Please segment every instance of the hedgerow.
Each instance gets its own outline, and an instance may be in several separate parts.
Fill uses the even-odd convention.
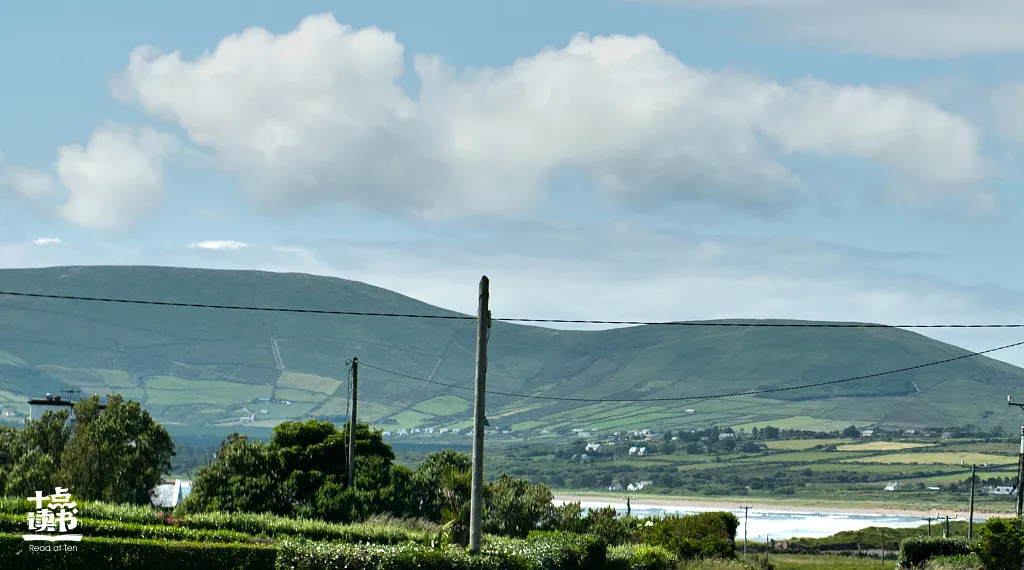
[[[431,535],[427,530],[412,530],[401,526],[401,521],[369,522],[350,524],[329,523],[319,520],[287,517],[267,514],[235,513],[202,513],[170,518],[151,508],[127,505],[113,505],[96,502],[86,502],[78,504],[80,525],[86,518],[92,523],[102,520],[149,526],[167,526],[175,528],[208,531],[229,531],[262,538],[294,537],[317,541],[367,542],[377,544],[397,544],[409,542],[429,544]],[[10,532],[20,532],[25,528],[26,514],[34,510],[34,503],[20,499],[0,499],[0,525],[15,524],[4,521],[4,517],[15,517],[24,526],[14,529]],[[152,536],[157,537],[158,529],[148,529]],[[10,526],[0,526],[0,530],[7,530]],[[118,534],[113,536],[130,536]]]
[[[925,537],[912,537],[904,539],[901,543],[897,562],[900,568],[909,568],[920,567],[933,557],[965,555],[971,552],[970,544],[967,540],[959,538]]]
[[[20,535],[0,534],[0,559],[5,570],[49,568],[101,568],[109,570],[143,568],[147,570],[264,570],[274,567],[278,557],[278,549],[272,546],[252,544],[229,544],[107,538],[83,538],[81,542],[27,542]]]
[[[286,540],[281,544],[277,561],[277,570],[403,570],[410,568],[425,570],[596,570],[606,567],[607,544],[598,537],[536,533],[525,540],[487,537],[478,555],[469,554],[465,549],[455,546],[435,548],[413,543],[398,545],[386,545],[331,543]]]

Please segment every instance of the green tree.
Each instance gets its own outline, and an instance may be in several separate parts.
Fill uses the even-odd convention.
[[[552,515],[552,491],[544,484],[531,485],[527,480],[512,477],[503,473],[498,480],[486,485],[484,489],[484,508],[483,525],[485,530],[490,533],[519,538],[525,538],[531,530],[537,529],[541,523]]]
[[[472,463],[468,454],[458,452],[449,448],[431,454],[423,461],[413,474],[412,481],[411,510],[413,515],[435,521],[442,521],[442,510],[447,504],[442,491],[444,485],[441,478],[450,467],[458,472],[471,471]]]
[[[60,460],[64,450],[71,439],[71,429],[68,421],[70,414],[66,411],[55,412],[47,411],[37,420],[27,420],[23,431],[23,435],[26,447],[30,449],[36,449],[51,458],[55,470],[60,468]]]
[[[52,491],[54,464],[52,457],[37,448],[31,448],[20,456],[12,466],[5,490],[8,496],[28,497],[33,495],[37,490],[47,494]]]
[[[844,438],[858,438],[861,436],[861,432],[857,429],[855,425],[850,425],[841,432],[841,436]]]
[[[166,429],[154,421],[150,414],[134,401],[126,401],[119,395],[108,395],[105,411],[100,411],[98,395],[75,403],[75,424],[71,439],[63,449],[56,481],[70,488],[79,498],[117,503],[149,504],[151,492],[171,466],[170,460],[174,453],[174,444]]]
[[[301,512],[324,511],[326,504],[333,504],[331,511],[361,497],[370,501],[371,494],[353,493],[336,501],[327,498],[330,493],[339,493],[347,481],[348,423],[339,431],[333,423],[311,419],[304,422],[284,422],[274,429],[270,445],[281,457],[285,496]],[[389,485],[389,471],[395,457],[392,449],[383,439],[383,432],[357,423],[355,432],[356,438],[354,482],[358,489],[360,480],[370,489],[382,484]],[[343,512],[367,513],[371,505],[362,505],[351,510],[347,506],[333,515],[341,520],[350,520]],[[372,467],[368,477],[360,479],[359,472],[362,465]],[[379,504],[379,498],[371,501]]]
[[[236,433],[226,438],[212,463],[199,469],[193,481],[193,489],[180,508],[185,513],[218,511],[286,514],[291,511],[291,506],[284,496],[282,486],[282,461],[278,454],[261,441],[249,441],[247,437]]]
[[[978,534],[979,539],[975,549],[986,570],[1020,570],[1024,564],[1024,535],[1019,527],[1019,519],[991,518],[981,525]]]

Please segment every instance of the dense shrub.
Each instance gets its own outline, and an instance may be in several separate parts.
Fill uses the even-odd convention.
[[[677,567],[677,559],[667,550],[661,546],[638,545],[621,545],[608,548],[606,570],[671,570]]]
[[[560,570],[587,570],[595,568],[602,568],[605,564],[607,555],[608,543],[599,536],[545,531],[532,531],[527,538],[527,543],[531,545],[536,559],[542,562],[542,567]]]
[[[0,534],[0,559],[5,570],[15,570],[43,568],[100,568],[113,570],[144,568],[151,570],[261,570],[274,567],[277,556],[277,549],[270,546],[247,544],[226,544],[160,541],[156,540],[131,540],[112,538],[85,538],[79,543],[41,543],[24,541],[20,535]],[[51,549],[49,551],[33,552],[31,547]],[[55,551],[56,547],[63,549],[73,547],[75,551]]]
[[[1024,564],[1024,533],[1020,530],[1018,519],[993,518],[986,521],[979,529],[979,540],[974,550],[987,570],[1002,570],[1006,569],[1019,570]]]
[[[901,543],[897,563],[902,568],[911,568],[921,566],[933,557],[942,556],[952,556],[969,554],[971,552],[970,545],[966,540],[955,538],[927,537],[912,537],[904,539]]]
[[[735,556],[733,544],[739,520],[730,512],[708,512],[694,515],[665,517],[657,521],[646,530],[643,539],[645,544],[663,547],[681,560],[697,558],[731,558]]]

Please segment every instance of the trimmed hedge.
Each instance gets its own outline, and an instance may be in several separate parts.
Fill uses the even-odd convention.
[[[295,537],[316,541],[331,541],[388,545],[396,545],[410,542],[428,546],[432,537],[428,532],[410,530],[399,526],[368,523],[359,523],[347,525],[330,523],[311,519],[296,519],[272,515],[241,513],[205,513],[185,516],[176,520],[178,525],[192,529],[220,531],[235,531],[250,535],[271,538]]]
[[[0,534],[0,560],[5,570],[14,570],[46,568],[99,568],[115,570],[145,568],[149,570],[265,570],[274,567],[279,551],[273,546],[246,544],[227,544],[134,540],[111,538],[83,538],[81,542],[26,542],[20,535]],[[33,551],[31,547],[47,549],[50,551]],[[74,551],[62,551],[73,546]]]
[[[287,540],[280,547],[277,565],[278,570],[403,570],[410,568],[425,570],[598,570],[606,567],[607,544],[599,538],[585,535],[559,535],[540,532],[524,540],[488,537],[482,546],[480,555],[471,555],[465,549],[455,546],[436,549],[418,544],[382,545],[308,542]]]
[[[113,505],[96,502],[79,503],[79,525],[88,520],[97,525],[101,521],[143,525],[147,527],[145,536],[132,534],[96,532],[101,536],[169,538],[180,535],[187,540],[206,540],[183,532],[184,528],[200,531],[228,531],[256,537],[273,538],[293,537],[317,541],[368,542],[375,544],[399,544],[410,542],[429,545],[432,536],[428,532],[408,529],[397,525],[372,523],[338,524],[311,519],[294,518],[265,514],[237,513],[209,513],[188,515],[174,518],[174,523],[170,525],[160,513],[148,507],[128,505]],[[22,525],[9,531],[23,532],[26,514],[34,510],[34,503],[19,498],[0,498],[0,533],[10,528],[5,519],[20,520]],[[168,534],[162,534],[152,526],[169,528]]]
[[[966,555],[971,553],[970,543],[966,539],[956,538],[928,537],[913,537],[905,539],[901,542],[897,562],[900,568],[911,568],[918,567],[926,563],[931,558],[941,556],[953,556]]]
[[[145,525],[107,520],[98,520],[86,518],[79,518],[77,527],[71,532],[89,537],[121,538],[128,539],[149,539],[194,542],[237,543],[254,543],[265,542],[267,540],[234,531],[213,531],[166,525]],[[26,517],[7,514],[0,514],[0,533],[23,534],[28,533]]]
[[[676,558],[667,550],[661,546],[637,545],[621,545],[608,548],[606,570],[672,570],[676,568],[678,563]]]

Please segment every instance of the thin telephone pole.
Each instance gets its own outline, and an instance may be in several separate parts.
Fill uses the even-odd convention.
[[[351,365],[352,383],[352,401],[351,414],[349,420],[348,464],[347,467],[347,485],[350,489],[353,486],[356,437],[357,405],[358,399],[357,395],[358,389],[358,357],[353,357]]]
[[[743,553],[745,557],[747,553],[747,542],[748,520],[748,512],[751,507],[749,506],[741,506],[744,510],[744,538]]]
[[[969,541],[973,539],[973,520],[975,497],[975,482],[978,465],[974,464],[968,466],[961,460],[961,466],[971,470],[971,485],[970,508],[969,520],[968,537]],[[987,468],[988,466],[986,462],[982,468]]]
[[[487,362],[487,344],[490,326],[489,293],[489,279],[482,275],[479,286],[479,296],[477,326],[476,371],[473,440],[472,451],[473,455],[472,472],[469,550],[477,554],[480,550],[482,535],[483,469],[484,451],[485,401]]]
[[[935,520],[935,517],[923,517],[922,520],[926,520],[928,524],[928,534],[927,536],[931,537],[931,526],[932,520]]]
[[[881,561],[884,569],[885,557],[885,529],[884,526],[881,530]]]

